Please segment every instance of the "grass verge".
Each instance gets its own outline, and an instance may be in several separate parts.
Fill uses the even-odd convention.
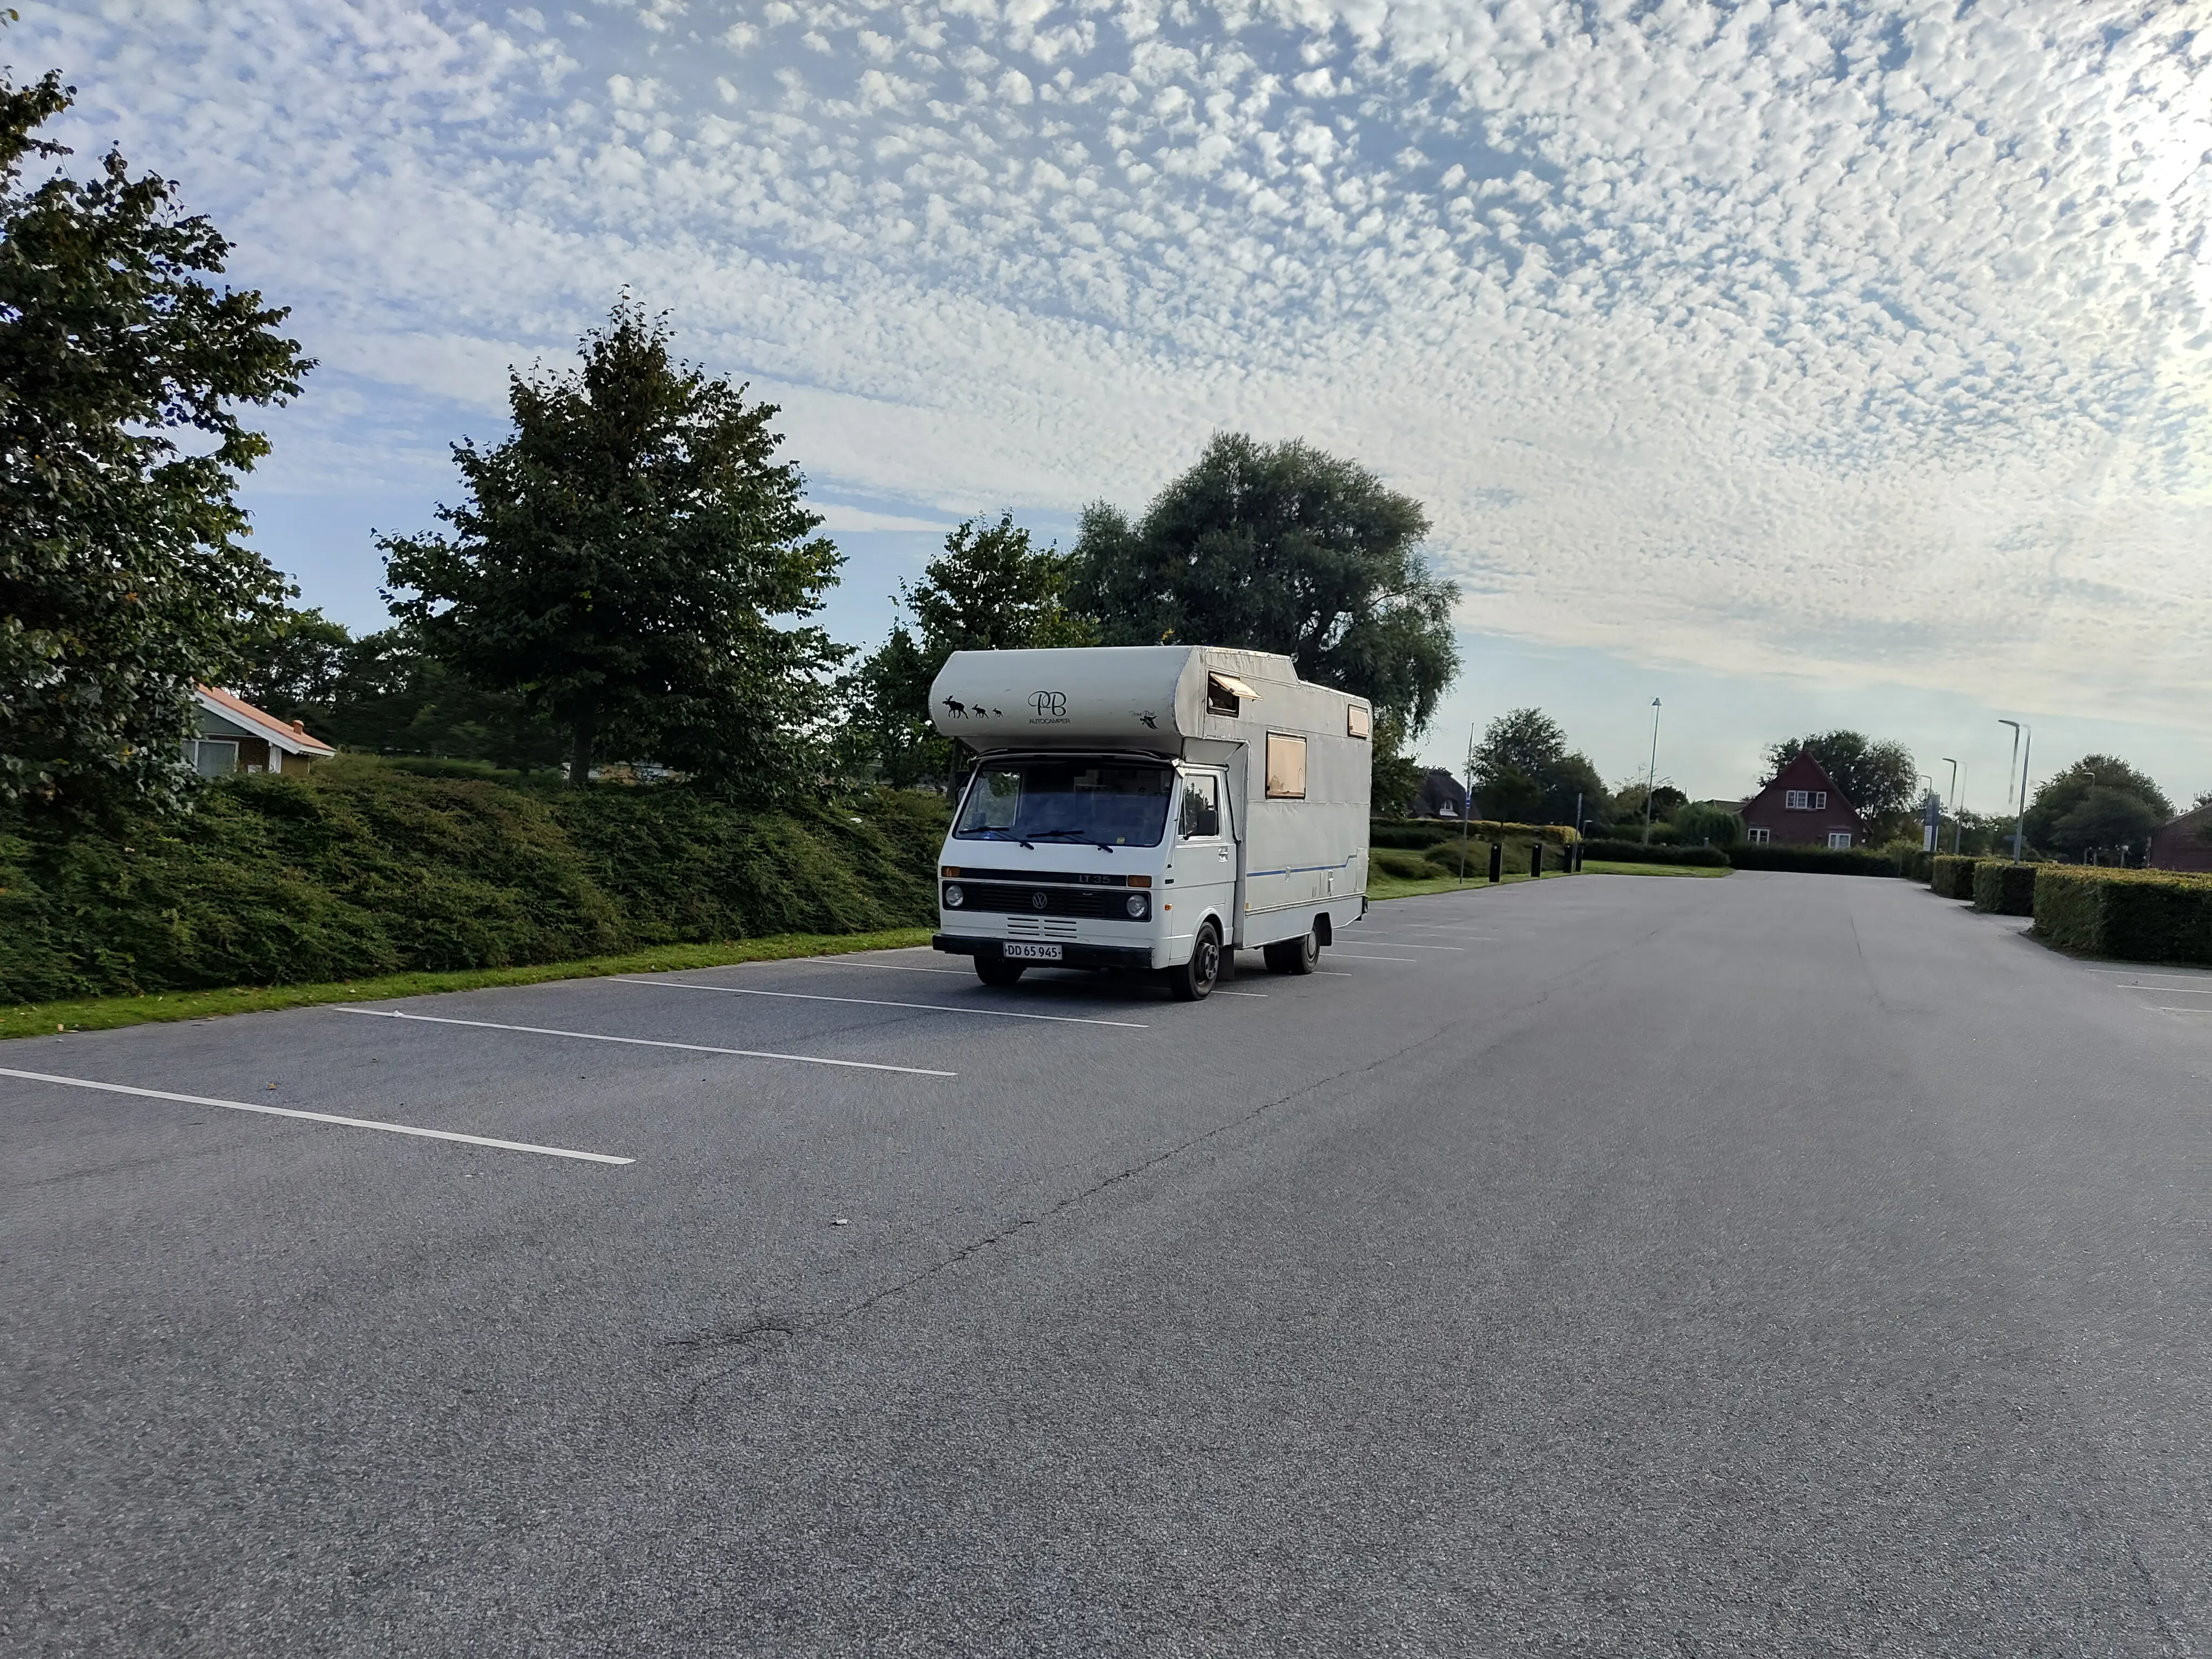
[[[1372,902],[1437,893],[1482,889],[1492,885],[1481,873],[1464,881],[1451,877],[1415,881],[1395,879],[1370,870],[1366,893]],[[1499,885],[1509,884],[1536,879],[1525,872],[1504,874]],[[1543,879],[1553,879],[1565,872],[1547,870]]]
[[[1591,859],[1585,861],[1583,873],[1710,878],[1725,878],[1733,872],[1730,867],[1646,864]]]
[[[927,945],[932,933],[927,927],[853,934],[789,934],[717,943],[671,945],[619,956],[507,968],[414,972],[333,982],[239,988],[76,1000],[0,1008],[0,1040],[52,1034],[58,1030],[83,1031],[348,1001],[368,1000],[621,974],[667,972],[758,961]]]

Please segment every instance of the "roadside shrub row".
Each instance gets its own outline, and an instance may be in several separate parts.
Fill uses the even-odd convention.
[[[2048,864],[2036,866],[2000,866],[2034,870],[2032,908],[2037,937],[2062,948],[2137,961],[2212,963],[2212,877],[2152,870],[2126,870]]]
[[[1414,851],[1449,842],[1456,848],[1462,837],[1462,827],[1456,821],[1376,817],[1370,820],[1370,847]],[[1534,825],[1509,822],[1476,820],[1467,826],[1467,839],[1471,842],[1504,841],[1528,843],[1540,841],[1557,848],[1582,839],[1571,825]]]
[[[2038,872],[2045,866],[1992,860],[1978,862],[1972,878],[1972,907],[1977,912],[2014,915],[2033,915]]]
[[[1934,857],[1929,879],[1931,889],[1938,896],[1956,901],[1970,901],[1973,896],[1973,880],[1978,860],[1973,857],[1943,854]]]
[[[137,823],[114,834],[87,834],[53,822],[0,817],[0,1003],[44,1001],[103,994],[325,981],[404,972],[521,966],[650,948],[792,933],[846,933],[922,925],[934,918],[934,866],[945,810],[933,797],[890,792],[777,812],[750,811],[683,788],[539,789],[501,780],[405,772],[368,757],[342,756],[307,778],[242,775],[211,784],[188,820]]]
[[[1729,850],[1717,848],[1645,845],[1638,842],[1603,839],[1585,842],[1585,857],[1600,860],[1663,866],[1685,866],[1704,867],[1728,867],[1730,862]]]
[[[1841,849],[1768,844],[1744,844],[1727,848],[1727,859],[1736,869],[1808,872],[1894,878],[1899,874],[1899,862],[1893,855],[1862,848]]]

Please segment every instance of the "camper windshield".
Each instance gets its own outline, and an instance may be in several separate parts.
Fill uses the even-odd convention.
[[[1170,769],[1137,763],[1054,759],[983,766],[974,778],[954,833],[960,839],[1025,842],[1088,842],[1101,846],[1152,847],[1160,844],[1175,774]]]

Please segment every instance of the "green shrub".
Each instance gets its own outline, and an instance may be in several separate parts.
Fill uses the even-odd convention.
[[[1924,884],[1930,879],[1933,854],[1917,842],[1905,838],[1899,838],[1887,844],[1880,850],[1896,862],[1901,878]]]
[[[1898,860],[1888,854],[1865,848],[1839,849],[1784,845],[1748,843],[1727,849],[1727,859],[1736,869],[1806,872],[1893,878],[1899,874]]]
[[[1606,861],[1710,867],[1727,867],[1730,862],[1729,851],[1719,848],[1644,845],[1637,841],[1592,840],[1584,843],[1584,856]]]
[[[1395,879],[1410,881],[1431,879],[1439,873],[1449,874],[1440,865],[1433,866],[1419,853],[1379,848],[1370,851],[1370,868]]]
[[[1978,861],[1973,874],[1972,908],[1977,912],[2012,915],[2033,915],[2036,877],[2040,866],[1992,860]]]
[[[1456,848],[1462,836],[1462,824],[1453,820],[1396,819],[1378,817],[1370,819],[1370,846],[1411,849],[1436,846],[1448,841]],[[1478,820],[1466,826],[1469,842],[1517,840],[1524,842],[1540,840],[1553,847],[1564,846],[1579,838],[1571,825],[1532,825],[1519,823]]]
[[[934,865],[945,821],[941,801],[910,793],[870,792],[846,807],[823,802],[775,812],[742,809],[684,787],[602,787],[582,792],[395,769],[370,757],[343,756],[307,777],[246,775],[216,781],[186,818],[140,823],[108,836],[20,813],[0,818],[0,1002],[41,1001],[100,994],[334,981],[393,972],[519,966],[647,948],[793,932],[853,933],[927,923],[935,918]]]
[[[1929,886],[1938,896],[1958,901],[1970,901],[1973,896],[1973,882],[1978,860],[1972,856],[1936,855],[1931,861]]]
[[[2212,963],[2212,877],[2151,870],[2124,870],[2048,864],[2014,867],[2033,871],[2033,913],[2037,937],[2062,948],[2136,961]]]

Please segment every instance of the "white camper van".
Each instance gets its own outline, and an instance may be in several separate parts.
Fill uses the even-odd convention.
[[[935,679],[930,696],[936,729],[978,751],[978,763],[957,810],[941,859],[938,950],[970,956],[986,983],[1010,986],[1032,964],[1158,970],[1178,998],[1197,1000],[1212,992],[1228,950],[1260,947],[1276,972],[1310,973],[1337,930],[1365,913],[1372,714],[1365,700],[1301,681],[1287,656],[1203,646],[956,652]]]

